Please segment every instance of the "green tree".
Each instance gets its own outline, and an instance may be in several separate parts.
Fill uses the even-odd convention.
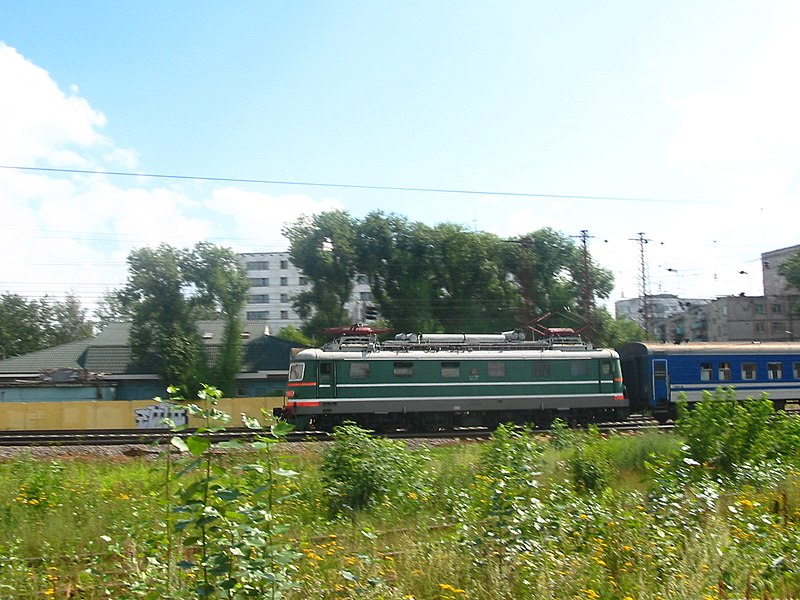
[[[625,318],[613,319],[605,308],[601,308],[595,312],[594,329],[588,337],[595,345],[610,348],[617,348],[629,342],[644,341],[648,338],[646,331],[635,321]]]
[[[204,309],[225,322],[220,356],[213,368],[213,377],[211,381],[229,397],[236,394],[236,376],[241,369],[242,355],[242,330],[241,315],[245,306],[249,287],[246,268],[237,255],[229,249],[202,242],[184,254],[186,263],[183,269],[187,283],[193,286],[194,295],[192,302],[194,306]]]
[[[136,360],[145,363],[152,362],[165,383],[180,388],[183,393],[194,394],[202,381],[214,385],[230,396],[235,392],[235,378],[240,370],[242,357],[241,314],[247,298],[248,285],[245,267],[231,250],[202,242],[189,249],[176,249],[164,243],[155,249],[144,248],[131,252],[128,258],[129,272],[126,287],[114,296],[119,300],[119,314],[130,315],[132,324],[130,341]],[[220,357],[210,368],[196,324],[199,318],[222,318],[225,324]]]
[[[86,312],[75,295],[69,294],[63,302],[47,297],[38,300],[28,299],[13,293],[0,294],[0,358],[9,358],[92,336],[92,324],[86,320]]]
[[[569,310],[579,315],[578,301],[582,284],[589,286],[593,298],[607,298],[613,288],[613,277],[611,272],[596,265],[590,259],[587,273],[585,273],[583,257],[580,250],[574,240],[550,228],[544,228],[512,240],[517,247],[514,274],[520,285],[523,298],[525,319],[529,320],[539,315],[556,310]],[[588,274],[588,281],[584,279]]]
[[[445,223],[436,226],[432,232],[432,240],[436,254],[434,277],[436,284],[432,301],[436,320],[445,331],[472,331],[476,332],[495,331],[512,328],[519,323],[519,288],[509,275],[512,264],[512,247],[493,234],[467,231],[462,226]]]
[[[113,289],[111,290],[106,290],[100,298],[93,314],[95,324],[101,330],[111,323],[118,321],[130,321],[132,317],[130,313],[124,306],[124,302],[121,296],[120,290]]]
[[[797,290],[800,290],[800,252],[797,252],[780,265],[778,270],[779,274],[786,278],[788,284]]]
[[[351,297],[357,272],[356,263],[356,224],[346,212],[332,211],[308,217],[304,216],[282,230],[290,243],[290,255],[293,262],[310,281],[310,290],[299,293],[294,299],[294,307],[305,323],[304,332],[311,335],[323,328],[348,324],[348,316],[343,306]]]
[[[432,233],[430,228],[420,223],[410,223],[406,217],[372,212],[358,226],[357,249],[358,270],[367,276],[374,302],[379,306],[382,314],[396,331],[436,331],[442,329],[433,312],[433,301],[437,285],[435,268],[436,258],[436,249],[432,242]]]

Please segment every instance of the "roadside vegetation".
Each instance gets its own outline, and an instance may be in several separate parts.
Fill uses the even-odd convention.
[[[548,437],[536,437],[523,428],[502,426],[488,442],[409,448],[405,442],[374,438],[353,424],[338,428],[333,442],[287,449],[285,425],[246,421],[255,434],[253,441],[212,444],[205,435],[231,420],[215,408],[218,390],[206,387],[188,409],[205,419],[206,428],[181,441],[155,459],[48,461],[22,456],[0,464],[0,591],[1,598],[241,598],[492,599],[654,599],[793,598],[800,593],[800,423],[774,410],[766,397],[737,403],[723,390],[682,414],[674,432],[603,436],[595,429],[573,431],[557,421]]]

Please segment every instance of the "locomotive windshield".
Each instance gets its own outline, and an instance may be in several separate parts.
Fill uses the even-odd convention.
[[[288,381],[302,381],[304,375],[305,363],[292,363],[289,368]]]

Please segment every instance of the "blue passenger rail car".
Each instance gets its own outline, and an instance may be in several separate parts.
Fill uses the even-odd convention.
[[[778,409],[784,408],[787,401],[800,401],[800,343],[788,342],[723,342],[719,343],[695,342],[679,345],[637,342],[624,345],[619,350],[624,382],[632,409],[648,411],[661,420],[674,418],[676,404],[682,392],[689,402],[701,400],[705,391],[713,391],[718,388],[734,388],[738,399],[757,396],[765,391]]]

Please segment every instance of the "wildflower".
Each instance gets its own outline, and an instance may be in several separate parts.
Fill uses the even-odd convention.
[[[600,596],[598,592],[592,589],[583,588],[580,590],[585,596],[585,597],[593,600],[599,598]]]

